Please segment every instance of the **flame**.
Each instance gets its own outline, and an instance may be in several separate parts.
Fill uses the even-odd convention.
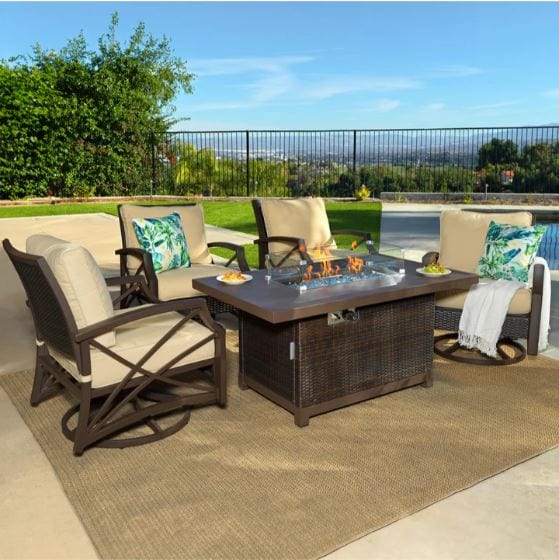
[[[353,274],[359,273],[362,269],[364,265],[364,261],[361,259],[356,257],[350,256],[348,256],[347,263],[347,269],[349,273],[355,273]]]
[[[308,252],[314,260],[319,261],[320,270],[313,270],[313,265],[308,265],[303,273],[303,281],[307,282],[315,278],[323,278],[340,275],[341,273],[341,268],[338,264],[333,264],[331,252],[328,248],[320,246]],[[364,265],[364,261],[358,257],[348,256],[347,261],[346,273],[351,274],[356,274],[362,271]]]
[[[312,265],[308,265],[306,269],[306,271],[303,275],[303,281],[307,281],[306,282],[311,280],[313,276],[313,269]]]
[[[313,260],[316,260],[327,259],[331,258],[331,253],[328,247],[324,247],[319,245],[319,246],[314,249],[312,249],[308,251]]]

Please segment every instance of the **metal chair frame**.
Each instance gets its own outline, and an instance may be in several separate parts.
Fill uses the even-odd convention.
[[[538,349],[541,315],[544,274],[544,265],[538,264],[534,267],[532,288],[531,307],[530,314],[507,314],[503,326],[501,334],[501,339],[527,339],[527,355],[538,355]],[[458,331],[462,309],[448,308],[436,306],[435,311],[435,330]],[[426,266],[433,262],[438,262],[439,252],[427,252],[422,259],[422,264]],[[468,363],[479,363],[478,359]],[[449,356],[444,353],[437,352],[441,355]],[[458,361],[467,361],[463,359]]]
[[[6,238],[3,245],[23,284],[34,321],[37,342],[35,374],[30,401],[34,407],[65,388],[78,402],[62,417],[62,431],[74,444],[73,449],[74,455],[80,455],[90,446],[122,448],[151,442],[168,436],[180,430],[189,420],[191,408],[211,404],[226,405],[225,338],[223,327],[213,320],[203,299],[178,300],[135,308],[84,328],[78,329],[69,305],[45,258],[16,250]],[[178,312],[177,321],[135,364],[94,339],[99,336],[125,324],[169,312]],[[144,364],[189,321],[198,321],[211,332],[206,338],[180,352],[156,371],[150,371]],[[91,379],[91,351],[93,347],[130,369],[118,383],[93,389]],[[126,276],[107,280],[109,285],[120,285],[126,287],[114,303],[136,294],[149,301],[150,295],[142,276]],[[215,357],[180,366],[175,365],[200,347],[213,341]],[[48,351],[52,348],[75,361],[82,381],[76,380]],[[121,438],[115,437],[140,423],[149,426],[151,434]],[[176,411],[181,412],[180,418],[164,429],[158,422],[159,418]],[[69,419],[78,412],[77,427],[69,428]]]
[[[117,205],[121,237],[122,247],[115,252],[120,258],[120,270],[121,276],[138,275],[144,275],[147,282],[147,290],[150,294],[151,301],[163,301],[159,299],[158,278],[154,268],[151,254],[140,248],[128,247],[127,243],[121,207],[130,205]],[[248,272],[250,268],[247,262],[244,248],[239,245],[223,241],[215,241],[207,244],[208,248],[223,248],[234,252],[225,265],[227,267],[236,262],[241,272]],[[208,306],[212,314],[223,312],[235,312],[234,308],[213,298],[207,297]],[[150,208],[164,208],[172,211],[180,206],[164,204],[160,205],[150,205]],[[130,270],[128,263],[128,257],[136,258],[139,264],[135,270]],[[138,295],[134,293],[134,297],[122,301],[121,307],[128,307]],[[183,206],[195,206],[195,203],[188,203]]]

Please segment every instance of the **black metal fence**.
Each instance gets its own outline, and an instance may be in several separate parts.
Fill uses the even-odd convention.
[[[210,196],[298,196],[302,195],[353,196],[356,189],[364,184],[374,195],[382,191],[403,192],[514,192],[551,193],[559,192],[559,126],[534,127],[418,129],[340,130],[170,132],[163,135],[152,135],[151,168],[153,194],[203,195]]]

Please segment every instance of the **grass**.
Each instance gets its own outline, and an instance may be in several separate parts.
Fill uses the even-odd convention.
[[[326,202],[326,207],[332,229],[353,229],[371,232],[377,247],[380,240],[381,208],[380,202],[353,203],[349,202]],[[257,235],[257,230],[251,203],[247,201],[201,201],[204,210],[205,220],[209,224],[250,234]],[[116,216],[118,203],[104,202],[106,203],[83,203],[25,206],[0,207],[0,218],[9,218],[91,213],[105,213]],[[253,267],[257,267],[257,247],[251,244],[245,246],[248,262]],[[349,236],[340,236],[336,238],[340,247],[349,247],[353,238]],[[225,256],[229,253],[219,250],[215,250],[215,254]],[[176,202],[168,201],[164,203],[180,204],[186,202],[182,200]],[[154,202],[149,204],[161,204],[161,202]]]

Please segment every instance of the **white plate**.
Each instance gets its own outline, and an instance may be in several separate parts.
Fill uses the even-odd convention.
[[[419,268],[415,270],[420,274],[430,278],[435,278],[445,276],[451,274],[452,271],[449,269],[445,269],[445,271],[441,273],[434,273],[426,272],[423,268]]]
[[[224,279],[224,275],[220,275],[216,277],[217,280],[222,283],[229,285],[239,285],[243,284],[252,280],[253,278],[251,275],[247,274],[242,274],[242,275],[244,279],[242,280],[235,280],[229,281]]]

